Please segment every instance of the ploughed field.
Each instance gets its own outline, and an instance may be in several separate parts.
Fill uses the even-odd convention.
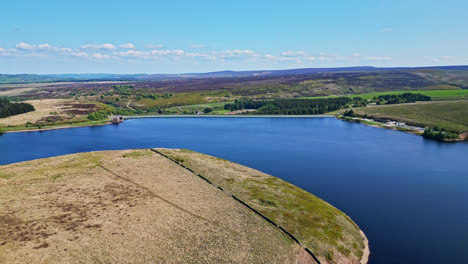
[[[167,158],[150,150],[126,150],[83,153],[36,160],[0,166],[0,262],[13,263],[229,263],[314,263],[312,257],[283,232],[225,193]],[[269,175],[228,161],[185,150],[158,150],[188,166],[267,216],[290,232],[315,253],[322,263],[359,263],[360,259],[366,260],[365,245],[359,228],[343,213],[327,203],[301,189]]]

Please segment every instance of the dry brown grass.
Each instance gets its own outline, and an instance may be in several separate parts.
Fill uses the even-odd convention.
[[[296,263],[298,259],[303,260],[305,255],[300,253],[300,248],[281,232],[233,199],[196,176],[165,158],[148,150],[127,150],[76,154],[0,166],[0,263]]]
[[[90,103],[85,103],[69,99],[45,99],[41,100],[30,100],[25,102],[34,105],[35,111],[3,118],[0,119],[0,126],[17,126],[24,125],[28,122],[35,123],[41,120],[44,120],[48,118],[55,119],[59,118],[62,119],[69,119],[73,117],[69,114],[73,114],[76,116],[80,116],[87,115],[87,111],[91,111],[90,106],[89,108]],[[55,112],[59,115],[51,115],[51,112]]]
[[[280,225],[293,234],[317,255],[322,263],[359,263],[361,258],[366,259],[368,253],[366,248],[365,236],[351,219],[342,212],[319,198],[289,183],[256,170],[225,160],[186,150],[158,149],[163,153],[184,164],[236,196]]]
[[[16,96],[20,95],[29,91],[35,90],[35,88],[15,88],[17,89],[4,90],[0,90],[0,96]]]

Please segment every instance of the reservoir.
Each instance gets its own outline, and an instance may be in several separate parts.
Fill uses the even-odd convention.
[[[377,128],[326,117],[306,118],[289,118],[273,117],[245,118],[176,117],[167,118],[130,119],[119,125],[112,125],[54,130],[37,132],[9,133],[0,136],[0,164],[4,164],[59,155],[100,150],[113,150],[135,148],[185,148],[222,158],[254,168],[288,181],[322,198],[350,216],[366,234],[370,243],[371,254],[369,263],[468,263],[468,143],[442,143],[405,133]]]

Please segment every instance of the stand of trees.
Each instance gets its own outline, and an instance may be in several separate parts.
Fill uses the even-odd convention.
[[[339,98],[319,99],[285,99],[263,100],[256,101],[251,99],[245,100],[237,100],[233,103],[225,105],[223,109],[233,111],[247,109],[257,109],[257,114],[294,115],[321,114],[338,110],[346,107],[352,100],[346,97],[337,97]]]
[[[352,117],[357,117],[356,113],[353,111],[353,109],[349,110],[346,110],[343,114],[343,116]]]
[[[409,103],[413,103],[417,101],[431,101],[431,97],[424,95],[416,93],[402,93],[404,94],[394,95],[381,95],[373,99],[377,101],[377,104],[382,104],[382,102],[385,102],[385,104],[392,104]]]
[[[438,127],[433,128],[435,129],[427,128],[424,130],[423,137],[428,138],[439,140],[451,139],[455,139],[459,138],[459,134],[455,133],[444,131]]]
[[[8,100],[4,99],[0,99],[0,118],[3,118],[11,116],[28,112],[33,111],[35,110],[33,106],[31,104],[25,103],[13,103]]]

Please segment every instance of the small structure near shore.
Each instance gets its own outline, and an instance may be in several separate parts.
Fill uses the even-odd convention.
[[[122,116],[111,116],[111,120],[113,124],[118,124],[123,122],[124,121],[124,117]]]

